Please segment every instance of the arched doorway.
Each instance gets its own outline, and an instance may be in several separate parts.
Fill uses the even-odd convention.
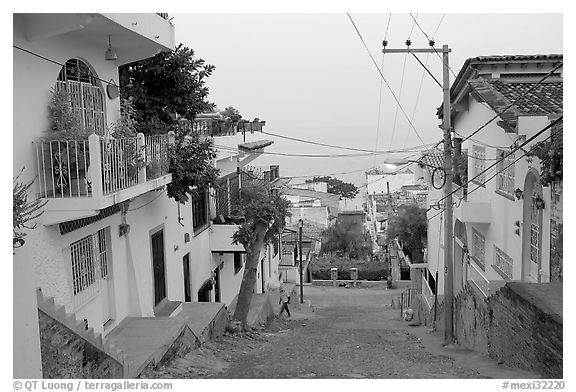
[[[523,194],[523,225],[522,248],[522,281],[533,282],[541,282],[541,277],[540,272],[541,266],[542,244],[542,230],[543,210],[537,208],[536,198],[542,199],[542,187],[538,179],[538,174],[536,170],[532,169],[526,175]]]
[[[466,229],[464,223],[457,219],[456,218],[454,228],[454,259],[453,264],[454,268],[453,289],[454,295],[457,295],[464,287],[467,281],[467,259],[466,254],[468,247]]]
[[[102,85],[94,70],[89,65],[89,64],[78,58],[74,58],[68,60],[59,72],[55,88],[58,91],[63,89],[67,91],[73,111],[78,117],[80,124],[84,130],[95,133],[102,136],[106,131],[105,103]]]

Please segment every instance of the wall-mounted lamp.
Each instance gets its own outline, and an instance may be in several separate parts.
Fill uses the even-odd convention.
[[[545,208],[545,203],[543,199],[538,196],[537,196],[534,201],[536,209],[540,210]]]
[[[109,34],[109,46],[105,54],[105,59],[109,61],[113,61],[118,59],[118,57],[115,51],[112,49],[111,44],[111,37]]]
[[[517,200],[519,200],[523,198],[523,191],[519,188],[518,188],[514,191],[515,197],[516,195]]]

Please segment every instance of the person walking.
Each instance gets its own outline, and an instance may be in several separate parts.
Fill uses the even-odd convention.
[[[290,302],[290,296],[283,290],[285,289],[280,289],[280,299],[279,303],[281,304],[281,309],[279,315],[280,318],[285,310],[289,318],[291,315],[288,306]]]

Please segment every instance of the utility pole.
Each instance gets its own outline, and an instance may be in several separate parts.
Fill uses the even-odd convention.
[[[444,187],[444,206],[446,217],[444,231],[444,298],[445,324],[444,343],[447,345],[452,343],[454,339],[453,322],[453,222],[452,199],[452,181],[453,177],[452,162],[451,127],[451,113],[450,92],[449,69],[449,54],[451,51],[447,45],[443,45],[441,50],[443,59],[443,81],[442,85],[443,95],[443,121],[442,126],[444,134],[444,168],[446,180]],[[410,49],[410,40],[406,41],[407,49],[386,49],[387,41],[383,41],[383,53],[412,53],[415,57],[415,53],[436,53],[441,52],[434,48],[434,42],[430,41],[430,48],[422,49]]]
[[[300,263],[299,267],[300,285],[300,302],[302,305],[303,301],[303,268],[302,263],[303,265],[302,250],[302,239],[303,221],[301,218],[299,221],[299,255]]]

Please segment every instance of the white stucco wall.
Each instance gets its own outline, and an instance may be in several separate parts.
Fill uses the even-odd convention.
[[[13,377],[17,379],[23,379],[27,378],[38,379],[42,378],[42,366],[39,333],[38,315],[36,297],[36,289],[34,265],[31,259],[22,257],[20,251],[22,248],[18,250],[13,258],[13,327]]]

